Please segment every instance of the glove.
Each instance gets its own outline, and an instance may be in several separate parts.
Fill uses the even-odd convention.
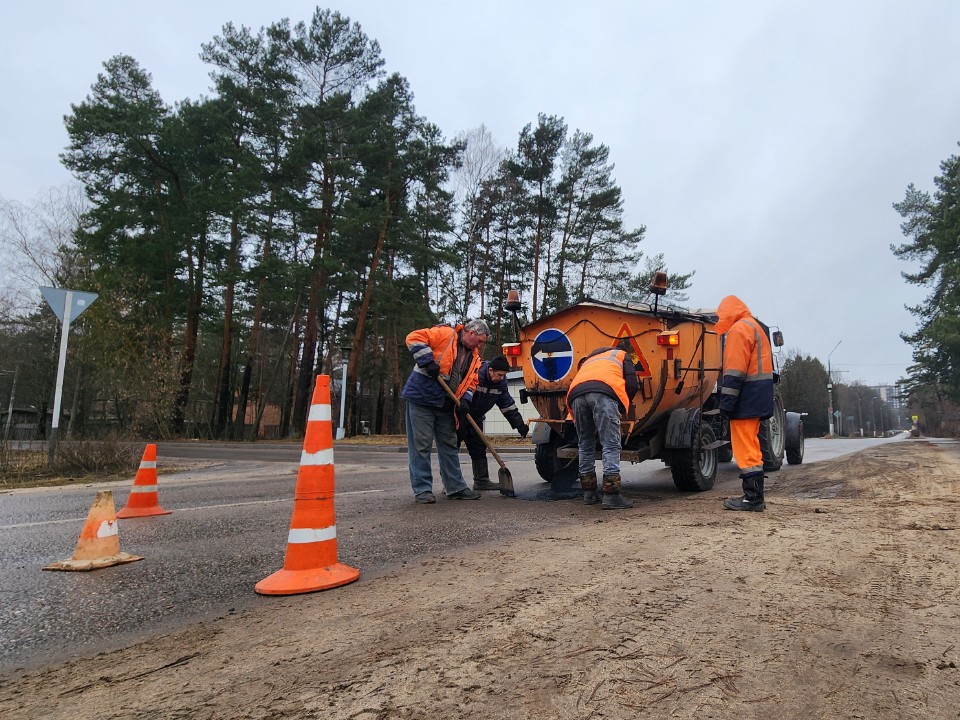
[[[440,366],[434,361],[432,360],[423,366],[423,370],[427,373],[427,375],[434,379],[438,378],[440,374]]]
[[[470,409],[471,404],[470,401],[465,398],[461,398],[459,401],[459,408],[462,413],[468,414]]]
[[[529,431],[529,425],[524,423],[516,429],[521,438],[526,438]]]

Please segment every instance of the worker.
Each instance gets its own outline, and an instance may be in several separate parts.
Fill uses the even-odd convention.
[[[743,491],[743,497],[726,499],[723,504],[726,509],[759,512],[765,510],[763,459],[758,433],[761,421],[772,416],[774,408],[774,389],[772,351],[766,332],[743,301],[733,294],[722,299],[718,309],[718,320],[714,329],[717,333],[726,335],[723,356],[723,374],[721,382],[720,411],[729,419],[730,433],[734,458],[739,468]]]
[[[446,496],[451,499],[474,500],[482,496],[467,485],[461,472],[458,455],[455,410],[467,412],[477,383],[477,371],[482,363],[479,350],[491,334],[485,321],[476,319],[454,327],[443,325],[413,331],[406,336],[406,345],[416,363],[401,393],[406,402],[406,424],[409,474],[415,500],[419,504],[435,504],[431,463],[431,447],[436,443],[441,479]],[[456,405],[438,382],[441,377],[457,397]]]
[[[591,505],[600,501],[597,494],[598,481],[595,466],[596,447],[598,439],[602,450],[603,484],[602,510],[629,509],[634,503],[622,496],[620,468],[621,434],[620,422],[639,387],[635,368],[629,356],[624,350],[614,347],[597,348],[583,359],[567,393],[567,406],[571,411],[578,436],[580,481],[584,492],[584,504]]]
[[[512,428],[518,431],[521,438],[525,438],[529,430],[509,392],[506,375],[510,368],[508,361],[502,354],[490,360],[482,363],[478,372],[478,383],[472,397],[469,413],[482,432],[485,414],[496,405]],[[471,459],[473,475],[473,490],[478,491],[501,490],[501,485],[490,481],[486,445],[464,416],[459,422],[458,431],[458,442],[465,442]]]

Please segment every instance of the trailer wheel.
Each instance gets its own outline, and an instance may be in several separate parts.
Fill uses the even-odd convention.
[[[804,440],[802,436],[800,437],[799,447],[786,449],[786,454],[787,462],[792,465],[802,464],[804,452]]]
[[[559,435],[553,434],[549,442],[535,445],[535,466],[539,474],[544,481],[553,483],[555,482],[559,485],[569,485],[579,477],[579,464],[577,458],[565,459],[557,458],[557,451],[563,443]]]
[[[699,433],[695,433],[690,448],[675,449],[671,451],[671,459],[670,468],[675,485],[680,491],[706,491],[713,487],[717,471],[717,449],[705,450],[701,449],[714,442],[715,438],[714,432],[707,423],[701,423]]]
[[[792,412],[787,414],[785,426],[786,430],[786,454],[787,462],[792,465],[802,464],[804,453],[804,432],[802,418],[799,413]]]

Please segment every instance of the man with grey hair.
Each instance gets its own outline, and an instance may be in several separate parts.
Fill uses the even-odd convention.
[[[467,413],[478,381],[478,369],[481,365],[480,348],[489,339],[490,331],[486,322],[478,318],[454,327],[443,325],[413,331],[406,336],[406,345],[416,363],[401,393],[406,402],[406,425],[410,479],[416,502],[422,504],[435,504],[431,463],[432,444],[436,443],[441,479],[446,496],[451,499],[480,499],[480,494],[469,487],[463,477],[459,462],[456,429],[456,409]],[[441,376],[458,399],[457,407],[436,380]]]

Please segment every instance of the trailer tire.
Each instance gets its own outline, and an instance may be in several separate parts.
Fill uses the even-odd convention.
[[[797,465],[802,463],[804,454],[804,441],[801,436],[799,447],[795,448],[786,448],[786,454],[787,462],[792,465]]]
[[[674,483],[679,490],[687,492],[694,491],[706,491],[713,487],[717,471],[717,450],[702,450],[701,448],[714,442],[715,438],[714,433],[708,423],[701,423],[699,433],[694,433],[691,443],[691,447],[671,450],[670,467]]]
[[[804,431],[801,413],[792,412],[786,414],[786,420],[785,424],[786,432],[786,458],[788,463],[792,465],[801,464],[803,460],[805,443],[804,442]]]
[[[575,459],[559,459],[556,452],[562,444],[562,440],[557,434],[552,434],[550,441],[535,446],[535,466],[539,474],[544,481],[563,486],[568,486],[579,477],[579,462]]]

